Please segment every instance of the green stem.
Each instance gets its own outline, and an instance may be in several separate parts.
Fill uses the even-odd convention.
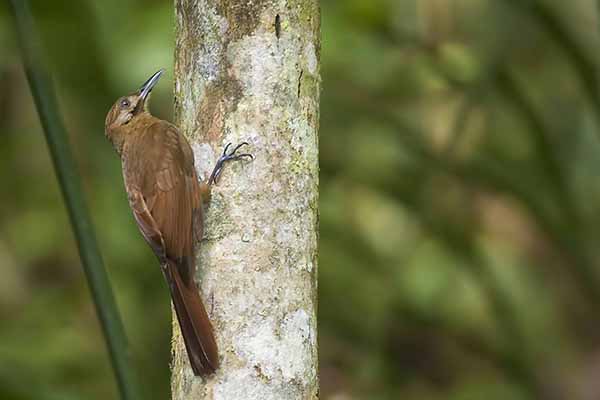
[[[97,244],[94,231],[84,199],[79,175],[68,142],[65,128],[58,110],[58,106],[48,70],[42,57],[41,43],[35,29],[34,23],[27,0],[11,0],[12,8],[25,71],[40,119],[74,232],[83,266],[102,328],[122,399],[128,400],[139,399],[138,388],[134,381],[134,374],[130,364],[128,346],[123,326]]]

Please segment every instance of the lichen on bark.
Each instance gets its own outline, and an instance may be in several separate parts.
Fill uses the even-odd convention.
[[[174,399],[313,399],[318,397],[317,325],[316,320],[318,197],[318,148],[320,21],[318,0],[176,0],[175,120],[192,144],[199,176],[206,177],[226,142],[249,142],[248,150],[255,155],[254,161],[229,163],[213,193],[205,220],[205,235],[198,257],[198,279],[216,334],[222,366],[214,376],[205,380],[193,377],[178,329],[174,323],[172,392]]]

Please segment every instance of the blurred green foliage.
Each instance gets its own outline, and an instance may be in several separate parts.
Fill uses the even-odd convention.
[[[595,317],[600,301],[600,89],[598,56],[600,27],[596,1],[507,0],[322,0],[321,210],[319,292],[319,328],[322,399],[599,399],[600,327]],[[116,389],[47,151],[22,71],[8,10],[0,8],[0,191],[0,399],[114,399]],[[170,314],[168,296],[154,258],[136,230],[121,185],[120,166],[102,131],[105,113],[115,98],[136,86],[160,65],[171,71],[174,38],[172,3],[158,0],[54,1],[32,1],[85,183],[100,242],[149,399],[168,397]],[[153,98],[153,111],[170,120],[171,94],[167,85],[159,86]]]

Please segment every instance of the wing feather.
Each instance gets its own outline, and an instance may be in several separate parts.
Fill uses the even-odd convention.
[[[131,206],[141,231],[156,253],[162,247],[165,256],[174,261],[193,254],[193,237],[198,237],[198,232],[202,230],[202,222],[196,217],[201,210],[200,190],[195,170],[192,151],[189,145],[179,132],[176,127],[164,121],[157,120],[154,124],[150,125],[125,150],[128,164],[124,169],[125,179]]]

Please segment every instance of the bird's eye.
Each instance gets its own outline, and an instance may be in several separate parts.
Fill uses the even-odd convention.
[[[126,108],[130,106],[130,102],[126,99],[124,99],[120,102],[120,106],[123,108]]]

